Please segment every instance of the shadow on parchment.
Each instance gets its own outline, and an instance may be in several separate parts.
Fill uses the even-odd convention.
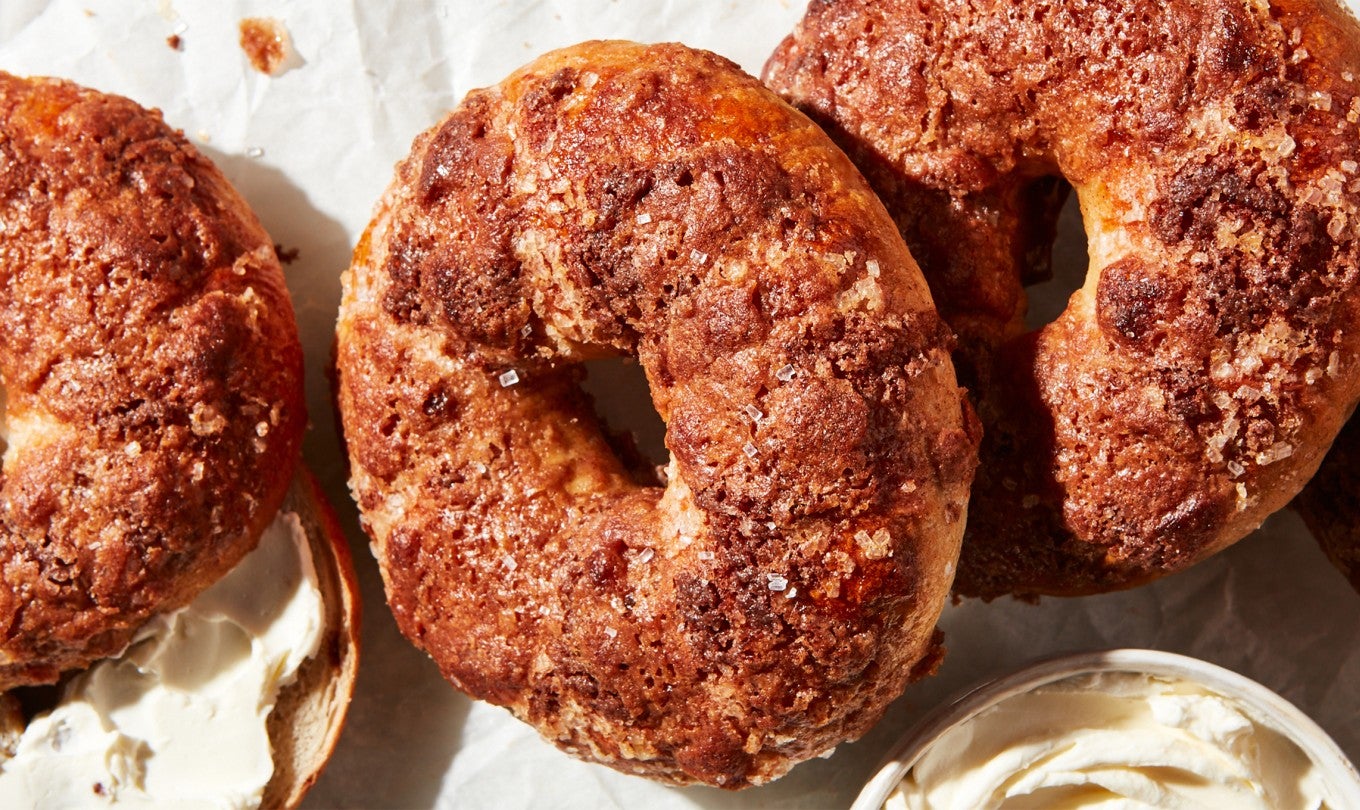
[[[304,457],[338,512],[353,554],[363,607],[360,669],[345,729],[327,767],[300,807],[307,808],[430,807],[436,802],[444,775],[460,745],[470,702],[445,682],[432,662],[400,634],[386,604],[379,574],[346,486],[346,468],[342,458],[329,379],[335,321],[341,296],[340,275],[350,262],[352,243],[342,223],[321,211],[285,173],[258,158],[201,147],[249,202],[287,261],[284,270],[299,325],[306,364],[306,395],[311,425],[304,441]],[[372,201],[354,201],[354,205],[370,206]]]

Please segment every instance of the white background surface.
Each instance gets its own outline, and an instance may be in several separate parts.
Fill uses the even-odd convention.
[[[433,665],[398,635],[382,600],[378,577],[345,490],[326,374],[342,269],[393,167],[418,132],[432,125],[472,87],[494,83],[514,68],[548,49],[591,38],[624,37],[646,41],[676,40],[718,51],[754,72],[802,13],[800,0],[522,0],[377,3],[153,0],[0,0],[0,69],[18,73],[59,75],[157,107],[224,168],[279,244],[300,254],[287,269],[306,349],[312,426],[304,452],[345,519],[364,591],[364,660],[346,734],[331,765],[305,803],[309,807],[646,807],[650,810],[693,807],[845,808],[896,737],[923,712],[966,685],[1054,651],[1144,645],[1198,656],[1258,679],[1296,703],[1330,732],[1354,760],[1360,755],[1360,598],[1327,563],[1293,514],[1280,514],[1238,546],[1193,570],[1134,592],[1079,600],[1047,600],[1036,607],[1007,601],[950,606],[943,619],[949,653],[939,676],[911,687],[872,733],[766,787],[734,794],[705,788],[670,789],[569,759],[499,709],[471,702],[443,683]],[[236,44],[239,19],[267,15],[284,21],[303,64],[275,79],[253,72]],[[1080,247],[1068,247],[1067,264],[1081,267]],[[183,38],[181,52],[165,44],[171,33]]]

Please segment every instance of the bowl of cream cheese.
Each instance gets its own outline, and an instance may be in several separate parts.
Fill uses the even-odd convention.
[[[1120,649],[1049,658],[977,687],[924,718],[898,744],[860,794],[851,810],[1019,810],[1023,808],[1200,807],[1287,810],[1360,808],[1360,775],[1338,746],[1319,726],[1278,694],[1235,672],[1186,656],[1150,650]]]

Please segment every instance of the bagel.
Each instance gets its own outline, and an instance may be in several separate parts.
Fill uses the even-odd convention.
[[[984,436],[956,590],[963,595],[1075,595],[1130,587],[1191,565],[1241,538],[1301,490],[1360,395],[1357,273],[1360,269],[1359,35],[1355,22],[1329,0],[1098,1],[1081,4],[817,1],[765,66],[767,84],[826,127],[855,160],[892,213],[960,344],[955,359],[962,384],[974,391]],[[1065,182],[1077,191],[1087,231],[1091,262],[1084,283],[1054,323],[1026,332],[1024,284],[1043,278]]]
[[[253,546],[284,500],[305,425],[300,344],[282,273],[267,234],[221,173],[156,115],[129,101],[54,79],[24,79],[0,73],[0,379],[3,383],[5,440],[0,502],[0,689],[55,681],[60,674],[121,651],[150,616],[182,606],[233,567]]]
[[[258,549],[205,594],[214,604],[186,609],[211,618],[209,624],[163,622],[162,626],[191,639],[212,623],[237,622],[262,610],[279,611],[254,626],[256,646],[269,634],[306,646],[309,634],[293,632],[296,621],[279,630],[288,613],[315,606],[320,624],[310,638],[316,648],[301,662],[276,650],[266,667],[278,666],[277,682],[232,703],[221,698],[240,678],[231,655],[208,656],[173,667],[146,653],[146,644],[163,643],[164,631],[143,632],[123,657],[103,660],[64,685],[59,697],[20,689],[0,695],[0,799],[6,807],[84,805],[91,789],[110,804],[214,804],[226,801],[233,807],[294,808],[318,777],[340,736],[357,672],[359,619],[355,576],[344,536],[333,512],[308,471],[299,470],[283,506]],[[252,784],[233,784],[230,792],[221,788],[226,763],[240,746],[250,747],[250,755],[272,759],[272,770]],[[192,722],[175,724],[155,715],[168,709],[151,684],[167,683],[171,711],[190,714]],[[243,708],[264,713],[249,735],[239,734],[232,711]],[[285,601],[291,589],[310,582],[316,590],[295,604]],[[207,694],[220,711],[204,714],[198,695]],[[181,694],[187,672],[203,685]],[[202,641],[179,642],[176,654],[201,646]],[[97,728],[84,725],[84,713],[101,718]],[[251,604],[261,593],[269,597],[262,605]],[[158,724],[146,735],[148,715]]]
[[[913,676],[932,669],[939,654],[935,623],[949,589],[976,451],[976,429],[952,374],[947,333],[891,220],[848,161],[817,128],[723,58],[677,46],[594,41],[541,57],[492,88],[473,92],[441,123],[418,137],[359,244],[345,279],[337,336],[338,400],[357,499],[399,627],[460,690],[509,709],[570,754],[666,782],[740,787],[777,777],[795,763],[864,732]],[[621,355],[639,358],[666,429],[667,484],[629,467],[614,450],[579,383],[585,359]]]
[[[83,806],[92,800],[154,803],[230,800],[273,807],[296,805],[330,754],[345,716],[357,661],[356,586],[343,537],[309,476],[294,479],[305,421],[301,348],[282,272],[267,233],[219,171],[153,110],[57,79],[24,79],[0,73],[0,379],[3,383],[4,454],[0,490],[0,700],[0,806]],[[272,656],[242,681],[231,667],[256,660],[259,648]],[[247,761],[243,778],[209,794],[236,761]],[[277,629],[278,620],[304,616],[303,627]],[[215,721],[244,721],[227,736]],[[28,689],[63,679],[61,689]],[[258,645],[271,629],[272,648]]]
[[[1360,479],[1356,476],[1360,468],[1360,422],[1352,418],[1343,429],[1331,449],[1324,458],[1319,469],[1292,504],[1329,559],[1356,590],[1360,593]]]

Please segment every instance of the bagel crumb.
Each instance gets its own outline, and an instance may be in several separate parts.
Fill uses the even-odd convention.
[[[285,265],[291,265],[300,257],[300,248],[286,248],[278,243],[274,243],[274,247],[276,255],[281,263]]]
[[[275,77],[279,76],[300,61],[293,50],[289,33],[281,21],[270,18],[244,18],[239,23],[239,45],[253,68],[261,73]]]

